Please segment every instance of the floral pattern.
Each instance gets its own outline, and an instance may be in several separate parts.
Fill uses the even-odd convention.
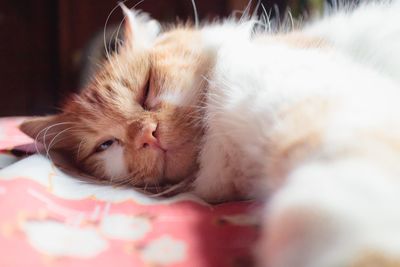
[[[20,132],[17,127],[23,118],[2,118],[0,122],[0,245],[1,249],[0,266],[123,266],[144,266],[209,267],[250,266],[251,252],[257,238],[257,223],[253,214],[258,207],[257,203],[247,202],[228,203],[212,206],[187,193],[166,199],[150,198],[131,189],[85,183],[80,180],[57,169],[50,160],[41,155],[24,156],[32,152],[31,140]]]

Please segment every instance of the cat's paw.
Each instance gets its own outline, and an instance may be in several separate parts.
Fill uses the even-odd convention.
[[[258,249],[259,267],[340,267],[363,266],[354,264],[368,251],[378,252],[383,255],[396,259],[400,257],[400,250],[399,227],[400,215],[397,204],[400,200],[398,188],[389,183],[381,183],[382,179],[396,179],[389,176],[378,167],[363,161],[350,159],[333,162],[318,162],[305,165],[290,174],[285,184],[273,197],[265,210],[264,223]]]
[[[335,243],[338,242],[335,232],[337,230],[329,217],[320,212],[315,211],[305,207],[299,207],[285,210],[278,214],[272,216],[268,219],[264,223],[260,240],[257,249],[258,267],[322,267],[320,266],[329,267],[340,266],[336,260],[332,263],[332,256],[329,255]]]

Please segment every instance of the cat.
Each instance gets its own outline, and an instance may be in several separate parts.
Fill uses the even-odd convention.
[[[316,267],[369,266],[372,262],[380,266],[397,266],[400,255],[400,213],[397,205],[400,201],[400,62],[400,5],[399,1],[363,4],[359,7],[340,10],[331,15],[305,24],[302,28],[285,31],[260,30],[258,19],[250,18],[237,21],[230,19],[197,27],[182,25],[164,29],[146,14],[122,6],[126,18],[124,44],[108,60],[86,88],[66,101],[61,114],[30,119],[21,125],[20,129],[50,149],[58,150],[72,158],[80,168],[99,179],[136,186],[193,180],[191,191],[209,202],[254,198],[265,199],[262,233],[257,250],[258,266],[289,267]]]

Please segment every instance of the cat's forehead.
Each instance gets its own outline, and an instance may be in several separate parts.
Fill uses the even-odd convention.
[[[196,41],[196,37],[200,37],[199,31],[189,27],[177,27],[172,29],[171,29],[160,34],[156,39],[154,43],[153,48],[158,49],[161,47],[166,46],[166,47],[184,44],[194,42]]]
[[[196,31],[186,28],[178,28],[161,34],[155,41],[152,47],[145,49],[138,49],[134,47],[123,47],[118,53],[113,55],[107,59],[102,68],[93,79],[91,84],[80,93],[75,99],[75,105],[69,108],[75,111],[79,109],[81,114],[85,114],[88,116],[80,116],[84,121],[91,120],[103,121],[110,117],[122,121],[130,118],[140,110],[140,101],[143,96],[143,89],[146,85],[151,75],[153,80],[167,77],[181,77],[175,80],[181,82],[183,73],[180,76],[167,74],[174,72],[187,62],[188,66],[192,60],[194,64],[199,62],[187,55],[193,55],[192,50],[196,49],[194,43],[198,43],[198,35]]]
[[[162,33],[156,38],[151,46],[145,48],[127,45],[123,46],[118,53],[116,53],[108,58],[104,64],[103,71],[99,72],[95,80],[106,81],[113,80],[116,82],[122,82],[126,84],[133,85],[136,83],[142,83],[143,77],[146,77],[151,69],[157,67],[158,63],[163,63],[165,60],[172,61],[176,58],[184,54],[199,48],[200,40],[200,32],[188,27],[178,27]]]
[[[98,80],[87,87],[79,94],[74,96],[73,100],[68,102],[64,109],[66,113],[72,114],[76,121],[80,122],[89,128],[93,128],[92,123],[108,125],[111,122],[122,124],[129,118],[136,113],[139,108],[137,103],[138,95],[133,88],[138,87],[138,85],[132,86],[128,80],[124,79],[119,79],[114,77],[106,79]]]

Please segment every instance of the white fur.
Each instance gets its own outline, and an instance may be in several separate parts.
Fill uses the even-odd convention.
[[[399,19],[400,1],[394,1],[393,4],[381,3],[372,3],[364,5],[352,12],[344,10],[339,12],[333,16],[312,24],[305,29],[305,33],[311,36],[317,36],[322,37],[334,44],[335,48],[346,54],[347,56],[390,76],[400,82],[400,53],[398,53],[400,45],[400,34]]]
[[[240,34],[230,33],[223,38],[206,29],[204,33],[204,41],[216,50],[216,64],[208,80],[209,86],[207,95],[205,124],[207,128],[199,161],[200,169],[195,184],[195,192],[201,197],[213,201],[242,197],[255,197],[277,191],[266,209],[266,239],[260,244],[261,266],[286,267],[327,267],[348,266],[364,253],[370,251],[382,252],[388,256],[400,259],[400,213],[398,207],[400,200],[400,159],[393,147],[372,138],[361,139],[363,131],[384,132],[387,137],[397,140],[400,135],[400,52],[400,4],[371,4],[350,14],[340,13],[309,26],[303,31],[308,35],[325,38],[332,47],[302,49],[274,41],[262,44]],[[284,177],[268,177],[265,168],[267,164],[271,137],[278,131],[284,130],[286,125],[281,123],[279,111],[315,96],[334,105],[324,119],[326,124],[319,149],[294,168]],[[290,229],[284,229],[279,220],[297,210],[304,212],[290,224]],[[278,179],[283,182],[283,186],[277,187],[269,181]],[[295,236],[285,236],[286,231],[299,233],[302,238]],[[277,239],[268,240],[270,231],[276,232]]]
[[[400,233],[400,217],[397,204],[400,200],[400,183],[398,170],[393,173],[376,165],[373,160],[353,157],[336,160],[312,162],[304,165],[293,172],[288,178],[288,182],[275,196],[267,211],[270,231],[266,234],[273,234],[272,231],[279,232],[280,225],[275,225],[274,221],[283,223],[278,218],[295,212],[304,211],[309,212],[307,225],[300,223],[304,218],[298,218],[300,222],[294,221],[292,227],[297,228],[299,234],[303,233],[305,238],[301,243],[296,244],[293,239],[288,239],[287,243],[279,244],[279,251],[273,246],[278,246],[279,241],[263,243],[265,250],[271,250],[276,253],[266,253],[264,261],[270,266],[291,266],[296,261],[296,266],[325,267],[348,266],[364,253],[369,252],[383,252],[387,257],[397,259],[400,255],[400,241],[398,237]],[[307,229],[308,225],[312,225],[312,229]],[[312,236],[315,232],[318,236]]]
[[[101,153],[100,158],[101,158],[103,163],[102,165],[104,169],[105,175],[114,181],[122,180],[126,179],[127,174],[128,176],[128,171],[125,160],[124,154],[124,150],[122,146],[117,144],[113,144],[110,148],[106,150]]]
[[[238,23],[232,20],[227,20],[222,23],[211,24],[204,27],[201,31],[203,39],[204,50],[205,49],[214,54],[217,49],[218,51],[220,47],[227,39],[238,38],[240,37],[246,39],[251,38],[252,30],[256,21],[251,20]]]
[[[167,91],[163,93],[159,96],[154,99],[149,101],[150,103],[150,107],[154,107],[155,106],[161,102],[164,102],[175,106],[184,107],[188,107],[193,106],[197,99],[200,97],[198,93],[195,93],[199,90],[188,90],[181,92],[183,91],[173,91],[165,90]]]
[[[168,91],[169,92],[164,93],[159,97],[159,101],[161,102],[165,102],[174,105],[179,106],[183,106],[185,103],[184,98],[185,100],[183,93],[180,92],[176,93]]]

